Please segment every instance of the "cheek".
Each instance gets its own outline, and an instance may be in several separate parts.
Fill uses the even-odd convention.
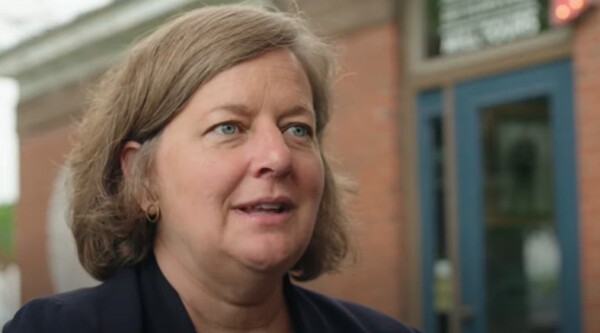
[[[305,188],[307,189],[307,194],[311,196],[317,204],[320,202],[322,195],[324,187],[324,180],[325,176],[324,167],[321,156],[318,155],[311,159],[312,160],[307,161],[300,166],[301,173],[300,174],[300,180]]]
[[[203,154],[201,158],[197,156],[184,158],[165,155],[163,167],[161,174],[160,203],[163,214],[163,234],[174,236],[175,242],[182,242],[197,249],[205,244],[211,244],[223,232],[225,212],[230,194],[236,188],[240,174],[240,163],[227,158],[215,159],[211,158],[210,154]]]
[[[238,184],[244,173],[242,161],[226,154],[215,155],[207,151],[200,154],[165,154],[163,166],[160,179],[163,196],[171,197],[169,201],[193,207],[179,207],[187,210],[204,211],[209,208],[216,208],[209,205],[218,201],[222,203]],[[194,203],[192,205],[186,202]]]

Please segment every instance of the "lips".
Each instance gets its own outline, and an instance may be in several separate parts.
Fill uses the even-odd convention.
[[[295,205],[292,200],[286,197],[279,197],[275,198],[266,198],[254,200],[238,205],[234,206],[234,209],[243,212],[247,214],[259,213],[270,214],[279,214],[288,212],[294,209]]]

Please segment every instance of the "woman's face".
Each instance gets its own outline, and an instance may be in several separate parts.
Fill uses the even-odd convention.
[[[324,173],[319,144],[316,139],[316,119],[312,101],[311,87],[302,66],[288,49],[272,51],[222,72],[198,89],[181,113],[168,124],[159,139],[155,160],[154,174],[161,214],[155,247],[162,247],[176,259],[194,269],[209,271],[216,268],[243,267],[258,271],[282,274],[291,268],[304,252],[311,238],[324,186]]]

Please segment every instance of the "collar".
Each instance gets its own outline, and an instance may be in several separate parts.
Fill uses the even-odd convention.
[[[151,252],[141,264],[139,277],[142,297],[144,332],[152,333],[167,332],[190,333],[195,333],[195,329],[179,296],[175,290],[169,283],[161,271],[156,261],[154,254]]]

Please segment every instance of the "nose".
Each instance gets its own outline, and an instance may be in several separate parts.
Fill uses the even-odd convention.
[[[280,178],[287,176],[292,171],[292,152],[286,142],[282,132],[275,125],[274,128],[264,128],[256,134],[253,144],[249,147],[252,157],[251,171],[254,177],[261,178],[267,177]]]

